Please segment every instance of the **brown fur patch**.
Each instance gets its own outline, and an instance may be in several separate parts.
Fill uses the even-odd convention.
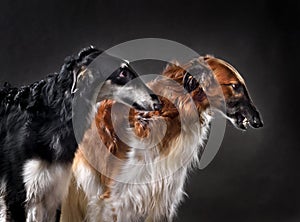
[[[182,88],[185,71],[191,66],[191,62],[181,67],[175,64],[168,65],[162,74],[171,79],[155,80],[148,85],[155,93],[159,95],[163,106],[162,110],[150,112],[139,112],[133,109],[130,110],[128,118],[125,116],[118,116],[116,125],[121,124],[125,121],[128,121],[136,136],[142,140],[151,136],[161,139],[161,121],[165,122],[167,127],[166,132],[159,145],[159,149],[160,155],[167,155],[173,150],[170,144],[181,132],[181,117],[185,120],[187,124],[192,124],[209,105],[209,103],[201,88],[197,88],[189,94],[184,93]],[[108,100],[104,100],[100,105],[94,121],[90,128],[85,134],[84,138],[74,159],[73,170],[75,170],[79,163],[90,169],[94,175],[97,175],[104,191],[100,198],[110,198],[110,190],[111,186],[114,182],[111,178],[118,173],[121,167],[112,157],[112,155],[122,160],[126,161],[128,151],[132,149],[117,136],[112,123],[111,110],[115,102]],[[222,60],[209,56],[204,57],[200,57],[198,61],[209,65],[212,70],[215,77],[220,83],[226,99],[232,95],[232,91],[227,85],[231,83],[239,82],[244,84],[243,79],[231,65]],[[85,200],[78,190],[70,188],[70,192],[75,191],[68,196],[79,195],[77,198],[84,206],[86,204]],[[217,101],[220,100],[215,89],[211,86],[209,93],[211,97]],[[192,111],[195,105],[198,111],[195,115]],[[126,106],[119,104],[118,107],[121,111]],[[77,186],[74,182],[69,186]],[[78,208],[85,209],[81,204]],[[178,109],[182,111],[180,117]],[[69,202],[74,197],[69,197]],[[100,173],[97,169],[101,169]]]
[[[235,68],[230,64],[223,60],[209,56],[202,57],[209,66],[210,66],[213,71],[214,75],[218,81],[222,88],[223,93],[225,98],[225,100],[227,100],[234,97],[238,98],[243,95],[241,95],[237,94],[233,89],[230,84],[240,84],[244,86],[246,90],[246,87],[245,82],[243,78]]]

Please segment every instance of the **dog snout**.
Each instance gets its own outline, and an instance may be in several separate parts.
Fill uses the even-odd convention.
[[[258,116],[254,116],[251,120],[250,124],[251,122],[251,124],[254,128],[258,128],[263,127],[263,123],[260,117]]]
[[[257,128],[263,127],[263,122],[261,117],[260,116],[259,112],[255,111],[249,121],[252,127]]]

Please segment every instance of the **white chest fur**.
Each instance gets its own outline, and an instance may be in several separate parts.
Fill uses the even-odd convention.
[[[203,144],[207,137],[207,133],[211,117],[208,115],[203,117],[205,123],[201,125],[196,123],[189,127],[187,131],[182,132],[178,138],[174,138],[170,144],[172,150],[167,156],[161,157],[157,151],[158,147],[155,147],[149,151],[145,150],[132,149],[128,154],[128,158],[116,178],[111,188],[111,193],[110,198],[103,200],[93,197],[98,197],[101,186],[95,187],[87,186],[83,181],[78,178],[80,172],[75,172],[77,179],[77,183],[81,186],[88,197],[89,201],[88,218],[89,221],[95,221],[101,219],[101,221],[139,221],[143,220],[156,221],[171,221],[176,212],[177,207],[183,198],[184,194],[184,185],[188,171],[193,165],[198,163],[199,149]],[[81,171],[79,167],[76,171]]]
[[[26,208],[27,212],[26,221],[55,221],[56,210],[67,192],[68,184],[70,178],[71,172],[71,164],[50,164],[40,160],[29,160],[24,164],[23,171],[23,180],[25,185],[26,193]]]

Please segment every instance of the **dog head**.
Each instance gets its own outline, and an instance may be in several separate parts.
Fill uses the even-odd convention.
[[[233,125],[239,129],[246,130],[248,125],[252,126],[254,128],[259,128],[263,126],[263,122],[260,114],[254,104],[250,96],[246,85],[244,80],[237,70],[233,66],[226,62],[220,59],[215,58],[211,56],[205,56],[204,58],[205,62],[209,65],[222,88],[226,103],[226,114],[229,119],[233,124]]]
[[[254,104],[250,96],[248,91],[244,80],[237,70],[233,66],[226,62],[220,59],[209,56],[203,57],[204,61],[208,64],[221,87],[225,98],[226,106],[226,115],[236,128],[243,130],[246,130],[248,125],[254,128],[259,128],[263,126],[263,122],[260,114]]]
[[[131,106],[138,110],[150,111],[159,110],[163,107],[157,95],[154,94],[144,83],[139,77],[139,76],[129,64],[129,63],[124,61],[120,65],[120,67],[111,74],[104,83],[100,92],[97,100],[101,100],[101,97],[109,98],[121,103]]]
[[[76,77],[76,82],[82,82],[87,85],[91,85],[92,83],[86,84],[88,82],[99,82],[99,78],[104,81],[98,94],[97,101],[100,101],[106,99],[111,99],[127,105],[139,110],[153,111],[161,109],[161,103],[157,96],[147,87],[127,61],[118,58],[107,54],[91,46],[81,50],[75,60],[76,68],[73,69]]]
[[[183,85],[185,89],[190,95],[200,114],[204,110],[213,104],[215,108],[226,106],[226,113],[224,113],[228,119],[232,122],[235,127],[242,130],[246,130],[248,125],[254,128],[258,128],[263,126],[263,122],[260,114],[251,99],[244,80],[235,68],[228,63],[220,59],[215,58],[211,56],[205,56],[194,60],[186,64],[181,67],[177,65],[172,64],[167,67],[163,74],[168,77],[176,81],[181,85]],[[225,101],[225,105],[223,98],[220,94],[223,94]]]

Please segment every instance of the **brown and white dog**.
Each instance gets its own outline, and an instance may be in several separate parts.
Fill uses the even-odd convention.
[[[73,176],[67,199],[63,202],[61,221],[100,221],[105,222],[118,221],[171,221],[176,213],[177,207],[184,197],[184,185],[189,169],[199,162],[199,154],[203,148],[207,137],[213,112],[210,108],[208,96],[217,104],[220,98],[216,93],[214,78],[218,81],[224,94],[227,109],[225,114],[237,128],[245,130],[247,125],[257,128],[262,127],[262,121],[259,113],[251,101],[244,81],[238,71],[225,61],[209,56],[197,59],[202,65],[198,71],[202,72],[203,67],[213,71],[213,78],[202,76],[196,79],[185,71],[191,67],[192,62],[181,67],[177,65],[169,65],[163,72],[163,78],[158,78],[147,84],[156,94],[161,96],[163,107],[160,111],[146,112],[141,112],[131,109],[128,116],[124,115],[128,110],[125,106],[110,100],[103,101],[98,108],[98,112],[94,122],[86,133],[77,153],[73,165]],[[114,109],[118,110],[120,114],[114,116]],[[196,107],[197,112],[193,112],[193,107]]]

